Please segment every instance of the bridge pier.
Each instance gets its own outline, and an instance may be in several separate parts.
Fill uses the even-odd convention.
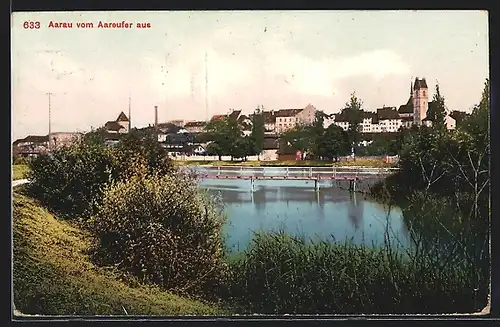
[[[315,187],[315,191],[318,192],[319,192],[320,187],[319,178],[315,178],[317,179],[314,179]]]
[[[250,178],[251,186],[250,185],[251,189],[252,194],[253,193],[255,189],[255,185],[254,178]]]
[[[354,192],[352,193],[356,192],[356,180],[354,179],[352,180],[350,180],[349,183],[349,192]]]

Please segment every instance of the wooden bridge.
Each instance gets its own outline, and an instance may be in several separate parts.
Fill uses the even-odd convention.
[[[356,186],[356,181],[363,180],[377,180],[382,179],[396,172],[398,168],[376,168],[354,167],[247,167],[243,166],[207,167],[198,166],[191,169],[197,177],[201,179],[236,180],[250,180],[253,189],[255,180],[299,180],[314,181],[315,189],[319,190],[319,182],[323,180],[349,181],[349,189],[355,192]]]

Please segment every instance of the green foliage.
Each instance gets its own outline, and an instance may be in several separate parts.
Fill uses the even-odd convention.
[[[335,159],[336,162],[339,156],[343,156],[349,154],[351,150],[351,146],[348,138],[348,134],[340,127],[334,124],[332,124],[326,128],[323,134],[323,137],[318,141],[319,147],[319,157],[330,160]]]
[[[92,248],[94,240],[89,233],[76,227],[69,222],[60,220],[53,216],[45,209],[40,207],[35,201],[15,192],[13,198],[12,230],[13,234],[13,297],[15,309],[25,314],[56,315],[126,315],[197,315],[222,314],[221,310],[214,306],[165,292],[154,286],[141,284],[116,271],[95,266],[87,253]]]
[[[243,143],[242,139],[243,137],[241,129],[237,121],[226,116],[217,120],[209,122],[205,128],[207,137],[210,142],[207,149],[209,155],[218,155],[220,160],[222,155],[229,155],[232,157],[243,157],[249,154],[248,148],[246,145],[244,150],[237,147]]]
[[[142,165],[147,170],[147,174],[151,175],[156,173],[162,175],[170,174],[175,171],[174,166],[166,151],[157,140],[157,135],[152,131],[148,132],[134,131],[124,135],[118,144],[113,150],[113,154],[122,180],[127,179],[135,174],[136,165]]]
[[[63,215],[76,217],[89,214],[95,211],[104,193],[104,188],[112,179],[117,177],[118,172],[115,168],[116,163],[110,150],[102,145],[88,144],[82,142],[60,149],[55,150],[49,154],[39,156],[30,162],[27,177],[30,182],[27,187],[28,192],[34,197],[53,210]]]
[[[362,102],[356,95],[354,91],[351,95],[349,102],[346,103],[344,111],[347,117],[349,124],[348,133],[351,144],[357,144],[361,138],[361,134],[360,130],[362,119],[362,113],[361,109],[362,105]]]
[[[488,292],[490,259],[489,248],[490,218],[490,172],[489,114],[490,110],[489,81],[486,81],[480,103],[474,108],[473,113],[460,124],[456,130],[451,131],[441,128],[414,127],[403,134],[402,148],[399,163],[400,171],[372,189],[373,193],[379,196],[384,194],[405,209],[404,214],[406,225],[410,227],[414,236],[418,238],[419,249],[432,252],[435,259],[433,265],[440,266],[444,264],[454,266],[459,271],[469,271],[466,280],[468,285],[475,290],[471,298],[483,300]],[[461,278],[449,282],[462,284]]]
[[[430,105],[427,111],[427,116],[432,122],[432,127],[438,129],[446,129],[445,119],[447,112],[445,104],[445,98],[440,94],[439,84],[436,84],[435,93],[433,97],[433,102],[431,107]]]
[[[252,154],[260,154],[263,150],[264,142],[265,128],[265,124],[263,115],[259,108],[257,109],[252,117],[252,129],[250,137],[250,143],[252,147]]]
[[[451,118],[455,119],[457,128],[458,127],[460,127],[464,121],[468,118],[469,114],[463,111],[456,110],[452,110],[454,111],[451,111],[450,116]]]
[[[48,154],[39,156],[30,162],[27,178],[31,181],[27,188],[31,195],[56,212],[68,217],[78,217],[87,216],[95,213],[104,196],[105,188],[114,181],[126,179],[137,173],[137,169],[141,169],[148,174],[156,173],[167,174],[174,171],[174,167],[168,156],[167,152],[156,142],[153,135],[142,136],[132,133],[123,136],[118,146],[114,148],[110,148],[104,145],[100,131],[94,131],[85,135],[82,140],[64,148],[55,150]]]
[[[96,215],[91,228],[100,240],[96,254],[99,261],[108,265],[115,264],[143,281],[152,282],[172,291],[210,294],[221,286],[224,276],[223,248],[221,231],[224,223],[223,216],[218,206],[209,198],[199,194],[196,183],[189,177],[179,174],[162,176],[156,175],[150,177],[135,176],[124,182],[117,183],[107,192],[100,211]]]
[[[305,125],[303,124],[295,126],[294,128],[283,133],[282,137],[285,141],[290,143],[293,147],[299,150],[303,153],[307,152],[311,156],[317,160],[329,160],[336,159],[340,156],[348,154],[350,151],[349,135],[339,126],[332,124],[328,128],[324,129],[324,120],[327,116],[321,111],[317,111],[313,124],[309,125]]]
[[[313,134],[310,126],[302,124],[298,124],[293,129],[285,131],[280,137],[285,141],[289,143],[296,149],[300,151],[304,154],[304,152],[308,151],[311,147],[312,138]]]
[[[343,244],[324,242],[306,242],[302,239],[279,232],[270,234],[256,234],[251,246],[243,255],[231,262],[231,282],[230,289],[233,301],[244,307],[246,312],[271,314],[360,313],[427,313],[468,312],[483,308],[486,297],[477,302],[472,282],[474,273],[470,265],[457,265],[453,262],[446,265],[436,265],[431,252],[403,254],[394,250],[390,243],[379,249],[353,245],[347,242]]]

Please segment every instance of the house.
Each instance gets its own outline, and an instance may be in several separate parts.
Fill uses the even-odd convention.
[[[188,131],[190,133],[200,133],[204,131],[206,124],[206,122],[204,121],[190,121],[192,122],[188,122],[184,125],[184,129]]]
[[[299,151],[288,142],[283,139],[280,139],[279,141],[277,153],[277,159],[281,161],[289,161],[293,160],[293,161],[297,160],[297,159],[299,152],[302,158],[302,153]]]
[[[252,130],[253,123],[251,119],[248,116],[244,115],[240,115],[237,120],[239,124],[240,125],[244,136],[248,136],[251,134]]]
[[[265,134],[275,134],[276,130],[276,118],[274,110],[270,110],[272,111],[263,111],[262,113],[264,121],[264,124]]]
[[[312,124],[315,119],[316,108],[309,103],[305,108],[301,109],[281,109],[276,112],[275,117],[275,129],[276,133],[280,134],[288,130],[293,128],[299,124]]]
[[[30,135],[24,138],[15,140],[13,143],[13,154],[23,156],[32,156],[44,153],[46,153],[48,149],[49,135],[42,136],[34,135]]]
[[[400,117],[398,112],[395,107],[384,107],[376,109],[376,112],[365,111],[361,109],[361,119],[359,127],[361,133],[374,133],[397,132],[402,125],[402,120]],[[347,110],[343,110],[338,114],[333,114],[333,121],[327,122],[330,124],[334,124],[342,128],[343,130],[347,131],[350,125],[349,121],[351,120],[349,116],[350,112]]]
[[[171,120],[166,123],[169,123],[180,127],[184,127],[184,126],[186,122],[186,121],[179,119],[175,119],[177,120]]]
[[[175,134],[179,132],[182,128],[179,126],[169,122],[165,123],[159,123],[157,126],[157,132],[164,134]]]
[[[260,154],[260,160],[265,161],[273,161],[278,160],[278,158],[279,140],[277,136],[265,136],[264,139],[263,146],[263,150]]]
[[[255,113],[257,114],[262,113],[264,121],[265,134],[271,135],[275,134],[279,134],[284,132],[294,127],[298,124],[310,124],[314,122],[317,109],[309,103],[305,108],[299,109],[287,109],[271,110],[267,111],[263,110]],[[251,121],[253,114],[249,116],[249,120]]]
[[[395,107],[385,107],[377,109],[376,116],[375,120],[378,120],[378,124],[372,124],[374,125],[378,125],[376,132],[397,132],[403,124],[402,118],[400,118],[399,114]]]
[[[57,149],[71,144],[76,141],[80,140],[83,135],[82,133],[76,132],[54,132],[56,133],[51,133],[49,136],[49,148],[52,149]]]
[[[217,115],[213,115],[211,119],[210,118],[210,122],[212,122],[222,119],[226,117],[226,115],[222,115],[218,114]]]
[[[447,129],[450,130],[455,129],[456,127],[456,121],[451,115],[447,114],[444,118],[444,122]],[[427,117],[422,120],[422,124],[428,127],[430,127],[432,126],[432,122],[430,118],[428,117]],[[435,104],[433,102],[429,102],[429,108],[433,108],[431,107]]]
[[[128,133],[129,131],[129,123],[130,123],[128,118],[123,111],[119,114],[119,115],[116,120],[106,122],[104,126],[106,130],[107,131],[111,133]]]
[[[238,120],[239,116],[240,117],[242,110],[237,110],[231,109],[229,114],[227,116],[229,119]]]

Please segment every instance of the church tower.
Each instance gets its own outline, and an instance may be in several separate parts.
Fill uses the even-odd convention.
[[[425,78],[419,79],[418,76],[415,80],[413,87],[413,97],[414,119],[414,123],[421,125],[422,121],[426,116],[427,111],[428,107],[428,89]]]

